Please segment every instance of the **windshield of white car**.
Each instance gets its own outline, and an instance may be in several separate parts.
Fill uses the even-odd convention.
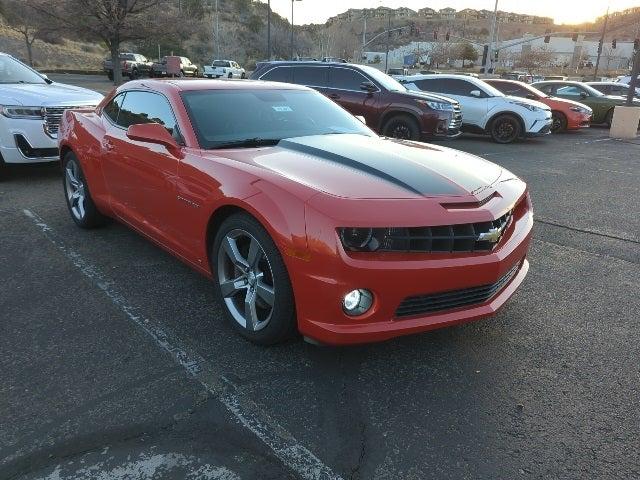
[[[344,134],[356,134],[368,136],[376,135],[360,121],[324,96],[314,91],[296,90],[226,90],[203,90],[182,92],[182,97],[201,147],[207,149],[238,147],[252,147],[274,144],[283,139],[315,135]]]
[[[0,84],[46,84],[46,80],[33,70],[17,60],[7,55],[0,55]]]
[[[358,67],[371,77],[378,83],[386,89],[390,91],[399,91],[401,92],[406,90],[405,86],[392,77],[370,66],[363,65]]]

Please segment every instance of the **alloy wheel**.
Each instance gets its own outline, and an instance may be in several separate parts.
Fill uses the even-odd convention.
[[[67,162],[65,169],[65,182],[67,198],[71,212],[77,220],[81,220],[85,217],[86,211],[86,200],[85,185],[77,162],[73,158]]]
[[[393,138],[404,139],[411,139],[411,131],[409,127],[405,124],[403,123],[399,123],[393,128],[392,132],[392,136]]]
[[[504,142],[508,142],[514,139],[516,134],[516,129],[512,121],[508,120],[504,120],[497,122],[494,128],[495,135],[497,139]]]
[[[273,312],[275,300],[275,293],[273,273],[269,260],[258,240],[247,231],[240,229],[233,229],[225,235],[218,250],[217,267],[218,280],[224,302],[235,321],[249,331],[257,331],[266,327],[271,319]]]

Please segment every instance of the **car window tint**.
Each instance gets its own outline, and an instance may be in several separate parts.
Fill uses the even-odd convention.
[[[116,123],[125,129],[134,124],[157,123],[162,124],[172,135],[176,127],[176,121],[170,106],[166,98],[159,94],[149,92],[133,91],[127,92]]]
[[[291,68],[287,67],[276,67],[265,74],[261,78],[262,80],[266,80],[270,81],[291,83],[292,81]]]
[[[362,82],[368,82],[369,80],[362,74],[354,70],[346,68],[331,68],[331,78],[329,86],[336,89],[359,91],[361,91],[360,86]]]
[[[554,85],[546,85],[538,86],[534,85],[534,86],[545,93],[550,95],[554,93],[555,89],[554,90]]]
[[[584,90],[574,85],[567,85],[569,86],[565,86],[558,88],[557,93],[558,95],[575,96],[580,96],[584,91]]]
[[[118,117],[124,96],[124,94],[119,94],[106,105],[103,110],[103,114],[107,116],[112,122],[117,123]]]
[[[491,84],[497,88],[506,95],[516,96],[519,97],[526,98],[531,92],[517,84],[506,83],[502,84],[497,84],[492,82]]]
[[[293,82],[297,84],[318,87],[326,87],[328,82],[328,68],[324,67],[313,67],[306,66],[302,67],[293,67]]]

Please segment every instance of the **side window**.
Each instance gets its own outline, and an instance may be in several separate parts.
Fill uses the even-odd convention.
[[[286,67],[276,67],[265,74],[261,78],[262,80],[266,80],[270,81],[290,83],[292,82],[291,73],[292,68]]]
[[[552,95],[554,92],[554,86],[552,85],[544,85],[538,88],[538,89],[549,95]]]
[[[328,68],[324,67],[316,67],[303,66],[292,68],[293,72],[293,82],[302,85],[320,87],[326,87],[328,83]]]
[[[481,97],[484,97],[484,91],[479,87],[470,82],[464,80],[456,79],[442,79],[449,84],[450,93],[454,95],[467,96],[471,97],[470,92],[478,89],[481,93]]]
[[[159,94],[149,92],[135,91],[127,92],[119,114],[117,122],[121,127],[126,128],[133,124],[158,123],[162,125],[172,134],[177,130],[177,126],[176,121],[170,106],[166,98]]]
[[[530,92],[524,88],[518,85],[512,84],[507,84],[498,88],[498,89],[507,95],[515,96],[525,98],[527,98],[527,96]]]
[[[430,92],[440,92],[439,87],[437,80],[428,79],[418,80],[412,81],[420,90]]]
[[[567,86],[566,86],[559,88],[558,87],[557,94],[561,95],[574,96],[580,96],[583,91],[584,93],[584,90],[583,90],[577,86],[571,85]]]
[[[125,94],[121,93],[115,97],[105,106],[103,110],[103,114],[107,116],[112,122],[117,124],[119,114]]]
[[[330,87],[337,89],[359,91],[361,91],[360,86],[362,82],[369,81],[367,78],[360,73],[354,70],[346,68],[331,68],[331,78],[329,84]]]

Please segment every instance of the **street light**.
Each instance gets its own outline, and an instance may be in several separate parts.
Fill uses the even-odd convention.
[[[294,2],[297,1],[302,1],[300,0],[291,0],[292,4],[291,15],[291,37],[290,42],[291,58],[293,61],[294,43]]]
[[[271,58],[271,0],[268,0],[268,10],[267,15],[268,19],[267,34],[267,58],[270,62]]]

